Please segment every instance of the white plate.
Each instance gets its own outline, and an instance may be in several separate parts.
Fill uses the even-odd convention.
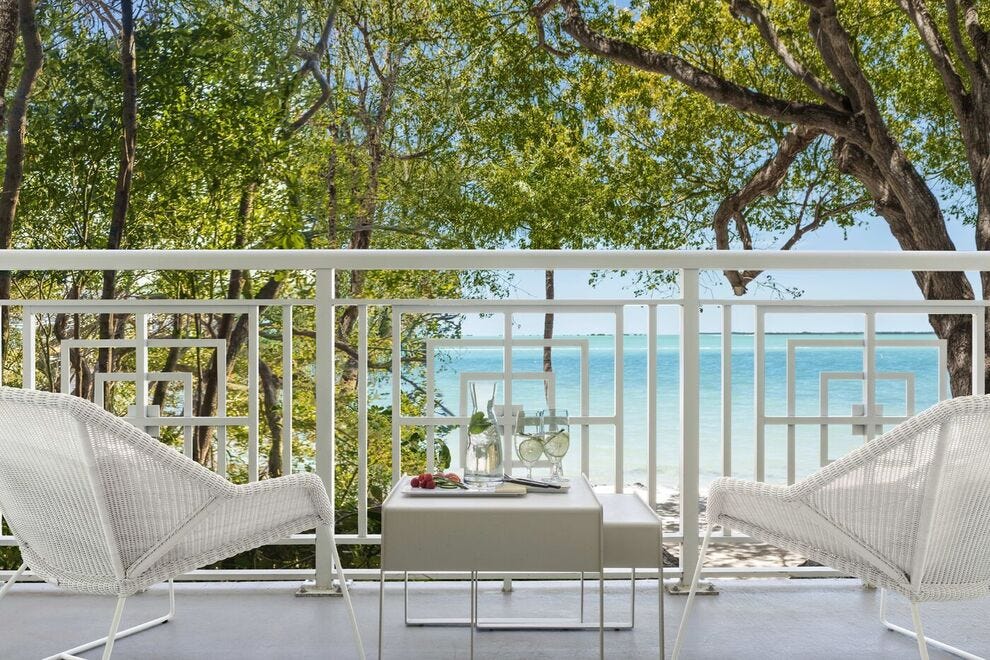
[[[400,492],[406,495],[413,496],[456,497],[517,497],[526,495],[526,490],[513,484],[502,484],[494,489],[483,490],[470,488],[466,490],[458,488],[454,489],[437,488],[433,489],[414,488],[407,483]]]

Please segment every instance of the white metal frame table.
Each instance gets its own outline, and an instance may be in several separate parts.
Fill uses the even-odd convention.
[[[585,478],[572,479],[569,492],[560,494],[531,493],[521,497],[415,497],[401,494],[410,477],[402,477],[382,506],[382,526],[379,631],[379,658],[382,654],[384,622],[384,591],[386,572],[462,572],[471,574],[470,649],[473,658],[475,630],[478,626],[477,609],[477,577],[479,572],[515,573],[590,572],[599,574],[599,656],[604,659],[604,539],[602,506]]]
[[[603,507],[603,565],[605,569],[630,569],[630,612],[628,621],[606,620],[604,626],[606,630],[629,630],[634,628],[636,612],[636,581],[638,568],[656,569],[658,580],[662,580],[663,565],[662,548],[662,522],[653,509],[637,494],[596,493],[596,497]],[[576,630],[597,628],[599,623],[585,620],[585,576],[582,572],[580,580],[580,607],[578,619],[488,618],[482,617],[479,610],[476,627],[481,630]],[[409,617],[409,582],[407,573],[403,579],[404,621],[407,626],[466,626],[471,622],[468,618]],[[663,583],[658,582],[658,642],[660,650],[665,647]]]

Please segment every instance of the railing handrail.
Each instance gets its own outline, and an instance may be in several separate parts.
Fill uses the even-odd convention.
[[[990,270],[990,252],[972,251],[786,251],[764,250],[743,251],[729,250],[19,250],[0,250],[0,268],[7,270],[45,270],[49,271],[102,270],[111,267],[117,270],[227,270],[231,269],[292,270],[346,269],[351,270],[422,270],[593,269],[659,269],[738,270],[757,268],[763,270],[880,270],[977,271]]]

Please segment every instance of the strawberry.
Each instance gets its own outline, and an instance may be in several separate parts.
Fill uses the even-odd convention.
[[[429,479],[422,487],[426,489],[435,489],[436,485],[434,481],[430,480]]]
[[[421,486],[421,482],[419,478],[417,477],[413,477],[410,483],[411,487],[415,488],[419,488]]]

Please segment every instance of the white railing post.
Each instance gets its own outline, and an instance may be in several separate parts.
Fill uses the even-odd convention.
[[[392,306],[390,315],[392,340],[391,348],[392,366],[390,381],[392,406],[391,417],[392,436],[391,440],[392,458],[392,469],[391,482],[393,486],[398,483],[401,476],[401,426],[400,422],[401,410],[401,366],[402,350],[401,339],[402,307]]]
[[[722,475],[728,477],[732,477],[732,394],[731,390],[732,380],[732,305],[722,305],[721,357],[721,429],[722,451]]]
[[[35,317],[32,311],[25,305],[22,312],[22,388],[30,390],[36,389],[35,370],[36,359],[35,356]]]
[[[364,538],[368,533],[368,374],[368,358],[369,354],[368,337],[368,305],[361,305],[358,310],[358,453],[358,536]]]
[[[757,305],[755,312],[755,323],[753,335],[753,345],[754,405],[754,452],[755,458],[754,473],[756,481],[765,481],[765,435],[766,431],[765,420],[765,344],[764,331],[765,321],[764,310]]]
[[[614,360],[614,404],[615,424],[614,477],[615,481],[614,492],[620,494],[624,492],[624,356],[624,307],[617,307],[615,311]]]
[[[873,423],[873,419],[879,415],[878,407],[876,401],[876,317],[874,313],[866,313],[865,318],[864,347],[863,359],[864,363],[864,403],[865,441],[868,442],[874,439],[878,432],[882,434],[882,424],[879,428]]]
[[[294,396],[293,389],[293,306],[289,304],[283,307],[282,312],[282,382],[282,475],[288,475],[292,473],[293,407]]]
[[[657,505],[658,478],[657,469],[658,450],[657,445],[657,372],[659,331],[657,318],[658,312],[656,304],[651,304],[646,307],[648,312],[647,335],[647,408],[648,478],[648,501],[651,507],[655,509]]]
[[[985,395],[985,381],[986,367],[985,344],[986,320],[986,311],[982,309],[972,315],[972,395]]]
[[[699,443],[700,421],[699,395],[700,391],[700,321],[698,269],[682,269],[680,275],[680,286],[682,302],[680,330],[680,415],[681,437],[680,476],[680,526],[682,537],[680,557],[680,585],[688,586],[698,561],[699,543],[699,494],[700,448]]]
[[[252,306],[248,311],[248,415],[249,419],[248,430],[248,477],[250,482],[258,482],[259,474],[259,345],[260,341],[259,322],[259,310],[258,306]]]
[[[323,481],[330,499],[331,505],[335,507],[334,476],[335,455],[335,349],[334,344],[335,310],[334,269],[316,270],[315,315],[316,337],[316,372],[315,376],[316,420],[316,473]],[[318,527],[316,545],[316,578],[315,591],[332,590],[334,569],[331,557],[331,538],[328,530]]]
[[[148,432],[149,430],[145,423],[149,411],[147,398],[148,390],[148,316],[143,312],[137,312],[134,317],[135,327],[135,405],[134,424],[143,431]],[[69,363],[68,358],[64,362]]]
[[[722,475],[726,477],[733,477],[732,456],[732,359],[733,355],[732,340],[732,313],[733,307],[729,305],[722,305],[721,348],[720,352],[721,364],[721,376],[720,380],[721,398],[721,426],[722,460]],[[724,528],[722,532],[723,536],[731,536],[730,528]]]

